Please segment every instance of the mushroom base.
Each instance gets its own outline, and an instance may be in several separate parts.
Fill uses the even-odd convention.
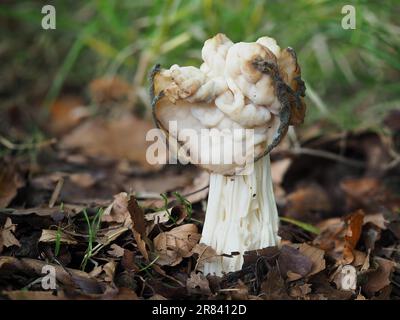
[[[213,248],[219,254],[240,253],[229,257],[218,257],[211,262],[205,262],[203,270],[204,274],[213,274],[220,275],[224,273],[241,270],[243,262],[243,252],[251,250],[260,249],[278,244],[280,240],[278,233],[279,220],[273,190],[271,175],[269,154],[254,164],[254,169],[250,175],[228,176],[211,173],[210,180],[209,195],[205,221],[202,234],[201,242]]]

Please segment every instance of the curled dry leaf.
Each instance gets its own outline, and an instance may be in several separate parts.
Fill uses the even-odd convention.
[[[389,222],[389,221],[385,219],[384,215],[381,213],[377,213],[375,214],[370,214],[365,216],[363,222],[364,225],[368,223],[371,223],[379,228],[383,230],[385,230],[387,229],[387,225]]]
[[[161,265],[168,265],[172,266],[176,265],[180,263],[184,257],[190,257],[192,254],[192,249],[197,243],[200,239],[200,235],[198,232],[197,226],[193,224],[187,224],[180,226],[176,227],[171,230],[167,232],[163,232],[158,235],[154,238],[154,244],[156,252],[159,256],[157,263]]]
[[[362,228],[364,216],[364,212],[362,210],[358,210],[346,218],[347,229],[346,230],[344,247],[343,252],[343,256],[344,264],[351,264],[354,260],[354,255],[353,251],[355,248],[361,235]]]
[[[314,240],[312,244],[323,250],[340,263],[345,264],[350,264],[354,261],[355,257],[353,252],[360,238],[363,224],[364,213],[361,209],[347,216],[344,220],[337,218],[333,218],[326,220],[318,225],[317,226],[321,232]]]
[[[123,223],[128,222],[127,219],[130,223],[130,217],[128,209],[128,205],[129,197],[127,193],[126,192],[122,192],[114,196],[114,199],[112,203],[106,208],[102,216],[102,220],[106,222],[112,222]]]
[[[39,242],[53,242],[60,241],[61,243],[68,244],[77,244],[78,242],[71,236],[61,231],[55,230],[43,229],[42,232]]]
[[[128,201],[128,206],[127,206],[130,217],[133,224],[133,228],[140,234],[143,239],[146,237],[146,225],[145,221],[144,212],[142,208],[139,205],[135,197],[131,196]]]
[[[20,247],[21,245],[19,241],[15,237],[13,233],[16,229],[16,225],[12,223],[12,220],[8,217],[6,220],[5,225],[1,228],[0,229],[0,235],[2,246],[8,247],[12,246],[16,246]],[[2,247],[0,245],[0,253],[1,251]]]
[[[145,214],[145,220],[151,222],[152,222],[155,224],[163,223],[167,222],[170,218],[170,210],[160,210],[162,211],[158,211],[150,213]]]

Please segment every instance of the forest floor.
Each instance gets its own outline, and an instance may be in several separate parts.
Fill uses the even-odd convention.
[[[301,128],[296,137],[293,131],[271,155],[274,189],[281,221],[279,233],[282,239],[282,245],[246,253],[242,270],[219,277],[202,274],[200,270],[203,262],[213,259],[215,252],[199,242],[208,192],[208,174],[194,166],[172,165],[152,167],[146,161],[145,132],[154,126],[152,122],[121,109],[117,112],[105,109],[94,117],[78,96],[62,96],[52,105],[48,122],[42,126],[52,139],[25,143],[15,128],[13,143],[8,137],[0,136],[2,157],[0,171],[0,298],[11,299],[296,299],[314,300],[337,299],[400,299],[400,174],[398,153],[400,149],[400,113],[392,113],[383,125],[389,133],[384,136],[371,131],[323,134],[321,122],[307,128]],[[123,88],[104,91],[93,85],[91,95],[101,104],[119,98]],[[55,268],[56,288],[46,287],[48,272],[48,265]],[[11,110],[5,117],[18,124],[19,115]]]

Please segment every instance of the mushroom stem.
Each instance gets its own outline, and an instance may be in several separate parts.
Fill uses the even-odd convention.
[[[279,220],[273,190],[271,175],[269,154],[254,163],[254,170],[248,175],[226,176],[219,174],[211,173],[208,203],[202,235],[201,242],[213,248],[219,254],[240,253],[230,257],[220,256],[212,261],[204,264],[204,274],[212,274],[221,275],[228,272],[241,270],[243,262],[243,253],[250,250],[261,249],[279,243],[278,228]]]

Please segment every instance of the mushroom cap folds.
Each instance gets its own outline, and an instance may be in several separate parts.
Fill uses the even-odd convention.
[[[212,172],[227,175],[236,174],[267,154],[278,144],[286,133],[289,125],[296,125],[303,122],[306,108],[304,101],[305,87],[301,77],[301,72],[294,50],[290,48],[281,50],[273,38],[263,37],[252,43],[240,42],[235,44],[223,34],[218,34],[205,42],[202,51],[203,64],[198,68],[190,66],[182,67],[175,65],[168,69],[162,69],[158,64],[151,72],[151,94],[153,114],[156,124],[168,138],[168,142],[175,140],[177,144],[169,144],[170,148],[179,148],[178,156],[180,160],[192,162]],[[171,128],[171,120],[176,124]],[[194,132],[197,136],[191,137]]]

